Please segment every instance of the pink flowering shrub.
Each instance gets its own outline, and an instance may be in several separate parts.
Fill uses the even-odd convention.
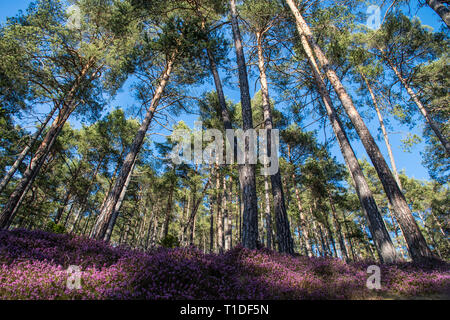
[[[11,231],[0,231],[0,299],[188,299],[356,299],[423,296],[434,294],[448,295],[450,290],[450,269],[448,263],[432,267],[402,263],[391,265],[381,265],[381,290],[370,290],[366,287],[367,267],[373,263],[368,262],[346,263],[338,259],[324,258],[292,257],[265,250],[253,251],[238,247],[224,254],[205,254],[194,248],[159,248],[146,253],[121,247],[115,248],[105,243],[74,236],[37,231],[15,230]],[[72,264],[81,268],[81,288],[70,290],[67,286],[68,274],[67,269]]]

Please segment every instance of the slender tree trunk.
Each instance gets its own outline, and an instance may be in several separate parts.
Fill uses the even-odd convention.
[[[269,180],[267,176],[264,176],[264,184],[265,190],[264,188],[265,200],[265,206],[266,226],[266,239],[267,237],[266,245],[269,250],[273,249],[272,248],[271,237],[272,232],[271,213],[270,195],[269,192],[270,192],[269,187]]]
[[[255,165],[248,163],[248,153],[250,149],[249,142],[246,140],[244,154],[247,155],[245,163],[240,171],[244,209],[243,218],[243,227],[242,242],[243,246],[249,249],[256,249],[258,245],[258,212],[256,186],[255,171]],[[241,99],[243,126],[244,132],[253,128],[253,124],[251,104],[246,64],[244,54],[239,27],[235,0],[230,0],[232,32],[235,46],[238,69]]]
[[[442,19],[449,29],[450,27],[450,10],[448,7],[448,1],[444,0],[445,1],[435,0],[426,0],[426,2]]]
[[[56,140],[69,114],[71,113],[70,106],[66,106],[60,113],[53,123],[43,141],[39,147],[19,182],[17,184],[7,203],[6,204],[0,217],[0,228],[8,228],[23,200],[27,192],[40,170]]]
[[[350,250],[349,250],[352,256],[352,260],[354,261],[356,260],[356,256],[354,248],[352,241],[352,236],[350,228],[348,227],[348,223],[346,219],[344,211],[343,213],[342,211],[343,223],[344,221],[343,225],[345,230],[344,234],[344,240],[347,240],[348,244]],[[346,236],[345,235],[347,234],[347,239],[345,239]]]
[[[423,213],[418,212],[419,217],[422,221],[425,231],[426,234],[432,242],[434,247],[434,249],[439,257],[442,259],[438,244],[437,244],[433,235],[433,232],[426,223],[426,221],[425,217]]]
[[[329,248],[331,243],[332,252],[332,256],[338,257],[335,239],[334,237],[333,230],[332,230],[328,220],[326,217],[325,222],[325,230],[327,234],[328,237],[327,237],[329,244],[328,246]]]
[[[92,176],[88,186],[83,196],[81,201],[85,201],[83,202],[82,202],[79,209],[74,222],[70,231],[71,234],[76,232],[76,228],[79,221],[80,220],[85,209],[87,204],[89,194],[92,187],[97,177],[99,171],[104,159],[102,156],[99,160],[97,165]]]
[[[280,170],[278,169],[276,173],[270,175],[271,181],[273,199],[277,234],[279,246],[279,251],[283,253],[294,254],[294,248],[293,241],[290,229],[289,221],[285,204],[285,199],[282,184]],[[271,158],[271,143],[271,131],[273,128],[273,124],[268,87],[263,50],[262,39],[263,35],[259,33],[257,34],[258,56],[258,66],[260,74],[260,80],[262,96],[262,104],[264,116],[264,128],[267,129],[267,149],[265,153]],[[278,156],[275,155],[272,160],[278,162]]]
[[[213,253],[214,251],[214,233],[214,210],[213,198],[215,198],[211,195],[209,195],[209,199],[210,203],[209,202],[210,210],[210,249],[209,247],[210,253]]]
[[[393,211],[390,205],[388,207],[388,211],[389,211],[393,226],[394,229],[395,239],[400,250],[401,257],[403,258],[408,255],[406,255],[403,249],[401,238],[398,232],[399,227],[398,226],[393,215]],[[403,233],[402,232],[400,227],[400,231],[402,234],[402,238],[404,239]]]
[[[168,196],[166,213],[164,223],[163,234],[163,238],[165,238],[168,236],[169,230],[169,226],[170,222],[172,219],[172,212],[173,196],[175,185],[171,185],[168,192],[169,192]]]
[[[106,231],[105,237],[105,241],[108,242],[110,241],[115,224],[120,212],[121,207],[126,194],[127,189],[131,180],[131,179],[136,162],[136,158],[133,163],[132,167],[125,182],[124,186],[122,190],[119,198],[117,202],[111,218],[111,220]]]
[[[157,242],[157,230],[159,222],[158,213],[160,212],[158,211],[154,213],[155,216],[153,226],[151,237],[150,243],[151,241],[151,247],[155,247]],[[159,211],[159,208],[158,209]]]
[[[76,230],[79,223],[82,217],[82,213],[83,205],[81,205],[78,209],[76,215],[75,214],[75,219],[69,232],[71,234],[76,233]]]
[[[229,242],[230,244],[229,236],[230,238],[229,221],[229,199],[228,192],[227,183],[225,175],[223,177],[223,201],[222,199],[223,205],[223,235],[224,233],[223,240],[223,247],[225,252],[226,252],[230,249]]]
[[[233,193],[233,180],[232,175],[230,175],[229,186],[230,186],[227,194],[228,200],[228,202],[227,200],[229,206],[228,211],[228,223],[227,232],[228,244],[227,246],[229,251],[233,246],[233,205],[232,201]]]
[[[236,229],[236,241],[237,243],[241,243],[241,208],[239,186],[239,181],[236,185],[235,201],[236,209],[235,219],[236,219],[235,223]]]
[[[82,235],[86,236],[85,235],[89,234],[88,231],[89,224],[91,220],[94,216],[95,214],[93,213],[92,212],[86,220],[86,222],[83,229],[82,234]]]
[[[21,179],[16,186],[14,191],[10,196],[0,216],[0,228],[8,228],[10,223],[13,219],[25,195],[38,173],[41,167],[55,142],[65,123],[70,115],[75,109],[79,102],[72,101],[76,92],[80,87],[82,82],[85,78],[94,61],[92,58],[83,68],[80,73],[71,89],[68,93],[62,105],[62,108],[55,120],[53,122],[44,138],[30,162]]]
[[[209,187],[211,182],[211,178],[208,178],[207,182],[203,188],[201,195],[196,201],[194,201],[191,215],[190,215],[188,223],[186,225],[186,229],[189,225],[191,226],[190,235],[190,245],[194,244],[195,224],[196,219],[196,215],[201,202],[203,199]],[[195,199],[194,195],[192,199]]]
[[[216,182],[216,194],[215,198],[216,204],[216,230],[217,228],[216,235],[216,249],[217,247],[219,253],[223,253],[223,217],[222,213],[223,205],[222,199],[223,200],[221,188],[221,177],[219,169],[217,163],[215,168]]]
[[[447,242],[450,246],[450,242],[446,234],[443,229],[443,227],[441,223],[438,219],[433,212],[432,210],[430,213],[430,214],[435,221],[437,225],[439,228],[439,230],[443,237]]]
[[[67,214],[63,225],[65,230],[67,226],[67,225],[72,214],[73,210],[75,206],[75,205],[74,201],[73,201]]]
[[[35,168],[28,179],[27,183],[22,187],[21,188],[21,195],[19,199],[17,201],[14,207],[11,207],[11,209],[8,213],[9,217],[8,220],[4,220],[4,227],[5,229],[9,228],[11,224],[12,224],[17,213],[30,188],[31,188],[35,180],[43,165],[46,161],[46,157],[41,157]],[[4,217],[3,212],[0,218],[0,229],[3,222],[2,221],[2,217]],[[52,145],[56,139],[56,136],[52,142]],[[21,183],[23,180],[22,178]],[[5,219],[7,219],[6,216]],[[11,201],[11,196],[10,199]]]
[[[182,231],[181,234],[180,242],[182,246],[186,245],[187,234],[187,224],[190,218],[186,216],[190,213],[191,198],[188,192],[188,188],[186,188],[185,194],[183,200],[183,206],[182,221],[185,226]],[[193,200],[195,201],[195,197]]]
[[[244,210],[244,207],[242,199],[242,193],[240,188],[238,195],[239,199],[239,243],[243,244],[242,243],[242,226],[243,220],[242,218]],[[241,184],[239,183],[238,185],[240,186]],[[240,180],[240,177],[239,178]]]
[[[396,261],[396,253],[388,232],[385,227],[383,220],[358,161],[335,110],[321,74],[305,35],[301,34],[301,41],[308,58],[313,71],[316,84],[321,95],[330,121],[342,153],[351,174],[362,209],[367,219],[368,224],[375,241],[377,250],[382,261],[388,263]]]
[[[301,15],[293,0],[286,0],[291,8],[297,22],[297,28],[300,35],[307,38],[308,47],[312,46],[320,64],[337,94],[345,110],[353,124],[374,166],[381,181],[386,194],[395,211],[400,225],[404,233],[409,246],[411,256],[414,261],[419,262],[429,261],[433,256],[413,216],[404,196],[396,182],[395,179],[372,136],[345,89],[320,47],[315,43],[308,25]],[[390,240],[388,254],[392,256],[392,243]],[[378,230],[385,229],[380,224]]]
[[[400,189],[403,190],[403,189],[398,173],[396,165],[391,146],[389,140],[388,134],[385,126],[384,123],[383,117],[379,108],[378,105],[375,95],[369,82],[366,76],[362,73],[360,73],[368,89],[378,117],[380,123],[380,127],[382,131],[384,139],[387,149],[394,176]]]
[[[14,163],[3,178],[0,183],[0,194],[1,194],[9,182],[12,177],[15,173],[32,147],[40,136],[55,113],[58,109],[58,105],[56,103],[53,108],[48,115],[38,130],[30,137],[30,141],[28,143],[19,155]]]
[[[174,52],[167,63],[165,70],[161,76],[159,84],[146,115],[136,135],[114,186],[107,196],[105,203],[94,228],[93,237],[100,240],[104,239],[110,220],[121,193],[124,187],[125,182],[130,172],[134,162],[142,146],[149,126],[157,108],[171,74],[175,60],[176,52]]]
[[[297,202],[297,206],[299,211],[299,217],[301,228],[302,233],[304,237],[305,246],[306,250],[306,255],[311,257],[312,253],[312,249],[310,243],[310,238],[305,216],[300,196],[300,193],[297,186],[295,182],[295,173],[292,173],[292,178],[294,186],[295,194]]]
[[[148,250],[150,237],[152,232],[152,228],[155,222],[155,214],[153,210],[153,206],[151,204],[150,210],[150,214],[149,225],[148,225],[146,237],[145,242],[145,250]]]
[[[73,190],[73,186],[70,181],[69,183],[68,181],[69,188],[67,189],[66,194],[64,198],[63,203],[58,209],[54,221],[57,225],[59,223],[66,208],[69,201],[70,201],[72,194]],[[79,164],[74,177],[72,175],[71,179],[72,181],[76,181],[77,180],[82,168],[81,164]]]
[[[342,232],[341,226],[338,220],[336,210],[335,208],[333,199],[329,191],[328,196],[329,200],[335,229],[338,235],[339,245],[342,256],[343,259],[348,260],[348,255],[345,244],[344,238]]]
[[[405,78],[401,74],[397,68],[392,62],[389,58],[385,57],[385,58],[389,65],[399,79],[410,96],[426,120],[426,121],[433,131],[444,147],[448,155],[450,155],[450,143],[448,139],[444,136],[439,128],[439,125],[432,119],[428,110],[426,106],[424,106],[417,95],[414,91],[409,85]],[[385,56],[383,50],[379,49],[382,53]]]
[[[71,190],[67,190],[64,198],[63,203],[57,211],[54,221],[57,225],[61,219],[63,214],[70,199],[71,195]]]

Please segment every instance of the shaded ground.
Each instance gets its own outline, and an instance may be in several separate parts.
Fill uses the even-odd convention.
[[[0,299],[243,299],[450,299],[450,264],[423,266],[408,263],[381,265],[381,290],[370,290],[365,286],[368,276],[367,267],[375,263],[368,262],[346,263],[338,259],[324,258],[292,257],[265,250],[252,251],[239,247],[220,255],[202,253],[194,248],[156,249],[146,253],[125,248],[114,248],[105,243],[83,238],[37,231],[14,230],[10,231],[0,231]],[[67,268],[72,264],[80,267],[81,289],[70,290],[67,286],[75,278],[67,273]]]

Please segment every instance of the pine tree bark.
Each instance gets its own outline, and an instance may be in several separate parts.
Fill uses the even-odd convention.
[[[210,217],[210,246],[209,250],[211,254],[212,253],[214,252],[214,242],[215,244],[214,237],[214,233],[214,211],[213,196],[211,195],[209,195]]]
[[[145,138],[146,133],[155,113],[157,107],[169,80],[175,60],[176,52],[172,53],[172,54],[167,62],[166,67],[160,78],[160,81],[144,119],[136,135],[116,181],[113,188],[108,194],[104,205],[101,211],[98,219],[94,227],[93,233],[93,237],[99,240],[103,240],[114,210],[125,184],[125,182],[132,168],[134,162],[141,148]]]
[[[172,219],[172,214],[173,196],[175,188],[175,185],[172,184],[169,188],[168,192],[169,192],[167,200],[166,214],[165,217],[163,229],[163,238],[165,238],[168,236],[169,232],[169,226]]]
[[[276,225],[276,229],[279,246],[279,252],[283,253],[294,254],[294,247],[285,203],[285,199],[282,184],[280,170],[279,170],[274,174],[270,175]],[[258,66],[260,74],[260,80],[262,96],[262,103],[264,118],[264,128],[267,129],[267,149],[265,153],[274,161],[278,162],[278,156],[271,157],[271,131],[273,128],[273,124],[266,71],[265,64],[262,41],[263,36],[261,33],[257,33],[258,59]]]
[[[216,204],[216,247],[219,253],[223,253],[223,248],[224,250],[223,243],[223,214],[222,208],[223,210],[223,204],[222,200],[223,200],[221,188],[221,177],[219,169],[217,163],[215,168],[216,182],[216,194],[215,198]]]
[[[73,112],[79,103],[73,100],[75,95],[85,78],[94,62],[91,58],[88,63],[83,67],[75,82],[67,94],[62,104],[62,108],[50,127],[48,131],[31,160],[21,179],[16,186],[14,191],[10,196],[0,216],[0,228],[8,228],[24,197],[40,170],[64,125],[72,112]]]
[[[229,207],[228,210],[228,225],[227,230],[228,244],[227,246],[229,251],[233,246],[233,205],[232,201],[233,193],[233,178],[231,174],[230,176],[229,185],[229,189],[227,194]]]
[[[224,93],[223,90],[222,84],[217,67],[214,56],[208,48],[206,49],[210,67],[211,72],[213,76],[214,81],[221,111],[220,115],[222,119],[224,126],[225,131],[234,129],[232,127],[231,118],[228,111]],[[234,153],[236,156],[238,147],[236,139],[233,141],[228,141],[230,146],[234,145]],[[238,166],[238,170],[240,175],[243,168],[242,166]],[[239,191],[244,189],[241,184]],[[240,235],[240,223],[238,229]],[[235,217],[237,218],[240,217],[240,214]],[[239,179],[239,183],[241,183],[241,179]],[[232,236],[230,240],[232,242]]]
[[[111,220],[108,226],[108,228],[105,235],[105,241],[108,242],[110,241],[113,230],[120,212],[121,207],[126,194],[127,189],[131,180],[132,175],[136,162],[136,158],[135,160],[125,182],[124,187],[121,192],[120,196],[117,202],[112,215]]]
[[[242,188],[242,201],[244,206],[242,231],[242,243],[245,248],[252,249],[257,249],[258,245],[258,212],[256,188],[255,169],[255,165],[247,162],[248,157],[249,144],[246,140],[244,154],[247,155],[245,164],[241,165],[242,169],[239,171]],[[244,132],[253,128],[253,124],[252,113],[247,71],[240,32],[239,27],[235,0],[230,0],[232,30],[235,47],[238,69],[241,99],[243,126]]]
[[[430,127],[433,131],[444,147],[448,155],[450,155],[450,144],[449,140],[445,137],[439,128],[438,124],[433,120],[426,106],[424,106],[415,92],[409,85],[408,82],[402,75],[398,69],[392,62],[384,53],[383,49],[379,49],[385,58],[389,65],[405,88],[409,95],[416,105]]]
[[[362,73],[360,73],[360,74],[366,85],[369,91],[372,101],[374,105],[383,135],[391,165],[394,176],[400,189],[403,190],[401,182],[398,173],[396,165],[391,146],[389,140],[388,134],[385,126],[384,123],[383,117],[379,108],[378,105],[375,95],[371,86],[366,76]]]
[[[73,184],[72,186],[70,182],[68,183],[69,187],[66,191],[62,205],[58,208],[57,213],[55,217],[54,221],[57,225],[59,223],[66,208],[72,196],[73,188]],[[79,164],[76,171],[74,176],[70,177],[72,181],[77,180],[82,168],[81,164]]]
[[[41,125],[39,129],[31,136],[30,140],[18,157],[14,163],[3,178],[0,183],[0,194],[1,194],[17,170],[32,147],[45,129],[58,108],[56,103],[53,108],[47,116],[43,123]]]
[[[267,176],[264,176],[264,185],[265,203],[265,207],[266,227],[266,239],[267,237],[266,244],[267,247],[270,251],[272,248],[272,244],[271,239],[272,229],[271,212],[270,195],[269,180]]]
[[[361,206],[376,244],[377,251],[380,257],[381,261],[388,263],[396,261],[396,253],[388,232],[385,227],[382,217],[379,211],[371,191],[346,134],[335,110],[330,96],[324,82],[314,56],[305,36],[302,33],[301,38],[303,47],[308,58],[313,71],[313,75],[327,112],[330,121],[345,161],[350,171]]]
[[[370,132],[364,122],[354,105],[351,99],[331,65],[319,46],[315,43],[308,25],[301,15],[293,0],[286,0],[294,15],[297,23],[297,28],[300,35],[306,37],[309,46],[313,48],[315,54],[321,66],[333,87],[346,112],[354,126],[374,166],[381,181],[386,194],[394,210],[409,246],[411,258],[416,262],[428,262],[434,258],[413,216],[404,196],[396,182],[395,179]]]
[[[448,7],[448,1],[432,0],[426,0],[426,2],[442,19],[447,26],[449,29],[450,27],[450,10]]]
[[[348,255],[343,234],[342,231],[341,226],[337,217],[336,209],[334,203],[333,199],[330,192],[328,192],[328,196],[332,214],[333,221],[334,223],[334,227],[338,235],[339,245],[342,257],[346,260],[348,260]]]
[[[191,225],[190,230],[190,245],[193,245],[194,243],[195,227],[196,215],[201,202],[203,199],[210,185],[211,179],[209,177],[203,189],[200,197],[195,202],[195,198],[193,194],[193,207],[188,221],[185,227],[186,228]]]
[[[306,250],[306,255],[310,257],[312,256],[312,250],[310,242],[310,237],[307,224],[306,219],[304,212],[303,206],[301,201],[300,194],[299,190],[295,182],[295,173],[292,174],[292,179],[293,181],[295,194],[297,202],[297,206],[299,211],[299,217],[301,228],[302,233],[304,237],[305,246]]]
[[[225,252],[226,252],[230,249],[229,244],[229,231],[228,229],[229,225],[229,221],[228,196],[227,183],[225,175],[223,177],[223,188],[222,186],[223,194],[222,200],[223,214],[223,242],[222,246],[223,246]]]

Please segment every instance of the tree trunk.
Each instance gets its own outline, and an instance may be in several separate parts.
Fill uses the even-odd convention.
[[[71,88],[62,104],[62,108],[55,120],[54,120],[47,133],[37,150],[31,161],[7,202],[0,217],[0,228],[8,228],[10,223],[13,219],[15,214],[20,206],[23,199],[26,193],[32,184],[51,149],[69,116],[74,111],[78,104],[72,100],[76,92],[80,87],[82,81],[95,61],[91,58],[88,63],[83,67],[80,74]]]
[[[431,117],[427,108],[422,103],[415,92],[409,85],[405,78],[402,76],[400,72],[392,62],[391,60],[385,57],[386,61],[387,61],[391,68],[399,79],[410,96],[415,103],[426,120],[426,121],[433,131],[444,147],[448,155],[450,155],[450,143],[440,130],[438,125]],[[383,50],[379,49],[382,53],[384,55]]]
[[[432,210],[430,213],[430,214],[435,221],[437,225],[439,228],[439,230],[443,237],[447,242],[450,246],[450,242],[446,234],[443,229],[443,227],[441,223],[438,219],[433,212]]]
[[[293,241],[291,233],[289,221],[285,204],[285,199],[282,186],[280,170],[278,169],[276,173],[270,176],[271,182],[275,216],[277,235],[279,246],[279,252],[283,253],[294,254],[294,249]],[[266,73],[262,42],[262,34],[258,33],[257,35],[258,55],[258,66],[260,74],[260,80],[262,96],[262,104],[264,116],[264,128],[267,129],[267,149],[265,153],[271,158],[271,143],[271,131],[273,128],[273,123],[270,102],[267,78]],[[274,160],[278,163],[278,158],[276,155]]]
[[[230,234],[231,230],[229,230],[229,220],[230,222],[229,212],[230,212],[228,207],[229,205],[229,192],[227,187],[227,183],[225,175],[223,177],[223,231],[223,247],[225,252],[226,252],[231,249],[229,245],[230,241]]]
[[[108,242],[110,241],[115,224],[120,212],[121,207],[126,194],[127,189],[131,180],[131,179],[136,162],[136,158],[133,163],[132,167],[125,182],[124,187],[121,192],[120,196],[117,202],[111,218],[111,220],[108,226],[108,228],[105,235],[105,241]]]
[[[187,224],[189,219],[188,215],[190,211],[189,209],[191,204],[191,198],[189,194],[188,193],[188,188],[186,188],[185,194],[183,200],[183,209],[181,221],[185,226],[182,231],[180,237],[180,242],[182,246],[186,245],[187,234]],[[195,201],[195,197],[193,200]]]
[[[286,0],[295,16],[297,23],[297,28],[300,35],[307,38],[308,45],[312,46],[320,64],[337,94],[345,110],[353,124],[374,166],[381,181],[386,194],[395,211],[400,225],[404,233],[409,246],[411,257],[416,262],[420,262],[429,261],[433,256],[413,216],[404,196],[396,182],[394,177],[373,138],[363,120],[354,105],[350,97],[322,51],[313,39],[311,31],[292,0]],[[387,255],[392,255],[392,242],[389,242]],[[380,224],[378,230],[385,229]]]
[[[264,176],[264,184],[265,190],[264,188],[265,198],[265,206],[266,226],[266,239],[267,237],[266,244],[267,247],[270,251],[272,248],[271,236],[272,232],[271,213],[270,195],[269,192],[270,192],[269,187],[269,180],[267,176]]]
[[[242,242],[243,246],[249,249],[256,249],[258,245],[258,212],[256,188],[255,169],[255,165],[248,163],[249,142],[246,140],[244,153],[246,156],[245,164],[241,165],[240,175],[240,179],[242,186],[242,199],[244,207],[243,220],[243,225]],[[244,132],[253,128],[253,124],[251,104],[246,64],[243,49],[239,27],[235,0],[230,0],[231,12],[231,20],[233,36],[235,46],[238,69],[242,110],[243,128]]]
[[[155,214],[153,210],[153,206],[151,205],[150,210],[150,214],[149,223],[148,225],[146,237],[144,245],[145,250],[148,250],[150,237],[152,232],[152,228],[155,222]]]
[[[235,217],[236,221],[235,220],[236,232],[236,239],[237,243],[241,243],[241,210],[240,193],[239,189],[240,191],[239,181],[236,185],[235,199],[236,211]]]
[[[333,199],[330,193],[330,191],[328,194],[334,225],[336,231],[338,235],[339,241],[339,246],[341,253],[343,259],[348,260],[348,255],[345,244],[344,238],[342,232],[341,226],[338,220],[336,210],[335,208]]]
[[[70,200],[72,195],[73,189],[73,185],[70,181],[66,184],[70,187],[67,189],[66,194],[64,198],[63,203],[58,209],[54,221],[57,225],[59,223],[66,208],[68,203]],[[78,166],[74,176],[71,177],[72,182],[77,180],[82,168],[81,163]]]
[[[222,199],[223,200],[221,188],[221,177],[219,169],[217,163],[215,168],[216,182],[216,194],[215,198],[216,204],[216,225],[217,229],[216,236],[216,249],[217,247],[219,253],[223,253],[223,217],[222,213],[223,205]]]
[[[449,1],[431,0],[426,0],[427,4],[439,15],[447,26],[449,29],[450,27],[450,10],[447,5]]]
[[[119,199],[127,178],[130,172],[134,162],[143,144],[147,131],[163,93],[171,74],[175,60],[176,52],[174,52],[171,56],[162,75],[161,75],[158,87],[152,99],[150,106],[130,148],[130,150],[126,158],[113,188],[108,194],[104,205],[94,228],[93,237],[99,240],[104,239],[112,214]]]
[[[56,103],[53,108],[44,121],[39,129],[31,136],[30,140],[9,170],[0,183],[0,194],[1,194],[9,182],[12,177],[15,173],[30,150],[40,136],[55,113],[58,109],[58,105]]]
[[[20,187],[20,191],[21,195],[17,200],[14,207],[9,208],[8,214],[9,218],[2,213],[0,217],[0,229],[3,224],[5,229],[9,228],[13,221],[19,209],[29,190],[32,186],[36,178],[42,167],[46,161],[46,156],[40,159],[36,166],[24,185]],[[50,143],[53,144],[57,137]],[[2,219],[4,216],[5,220],[3,222]],[[9,197],[11,201],[11,197],[14,193]],[[23,180],[23,177],[20,182],[20,184]],[[16,189],[17,192],[17,186]]]
[[[229,251],[233,246],[233,205],[232,201],[233,193],[233,179],[231,174],[229,184],[230,186],[227,194],[229,207],[228,210],[228,225],[227,230],[228,244],[227,246]]]
[[[213,196],[211,195],[209,195],[210,217],[210,253],[213,253],[214,251],[214,228],[214,213]]]
[[[40,170],[56,140],[73,108],[70,106],[65,106],[53,123],[43,141],[36,152],[29,165],[23,174],[21,179],[16,186],[14,191],[10,196],[6,204],[0,217],[0,228],[8,228],[14,217],[24,198],[26,193]]]
[[[403,190],[401,182],[398,173],[396,165],[391,146],[389,140],[387,131],[385,127],[383,118],[376,99],[375,95],[369,82],[365,75],[361,72],[360,74],[364,81],[368,89],[378,117],[380,123],[380,127],[382,131],[384,139],[386,145],[394,176],[400,189]]]
[[[306,255],[310,257],[312,256],[312,250],[310,242],[310,238],[305,216],[300,196],[300,193],[297,186],[295,182],[295,173],[292,173],[292,178],[294,186],[295,194],[297,202],[297,206],[299,211],[299,217],[301,228],[302,234],[304,235],[304,239],[306,251]]]
[[[79,221],[80,220],[85,208],[87,203],[90,190],[95,181],[101,166],[103,162],[103,158],[102,156],[99,160],[97,165],[92,176],[89,184],[83,196],[81,201],[83,201],[80,206],[79,210],[77,214],[73,225],[70,231],[71,234],[76,232],[76,228]]]
[[[169,226],[170,222],[172,219],[172,213],[173,195],[175,187],[174,185],[171,185],[168,192],[169,192],[168,196],[167,205],[166,214],[164,222],[163,233],[163,238],[165,238],[168,236],[169,232]]]
[[[349,251],[350,252],[352,256],[352,260],[354,261],[356,260],[356,256],[354,248],[351,237],[352,235],[349,229],[347,219],[346,221],[345,213],[342,211],[343,224],[345,231],[343,235],[344,237],[344,241],[347,240],[348,246],[347,251]],[[347,234],[347,238],[346,236]]]
[[[200,197],[194,202],[192,212],[186,225],[186,227],[190,225],[191,225],[190,236],[190,245],[194,244],[195,224],[196,219],[196,215],[201,202],[203,199],[210,184],[211,180],[209,177],[203,189]],[[193,195],[194,199],[196,198]]]
[[[71,195],[71,191],[70,189],[66,191],[66,194],[63,201],[63,204],[58,208],[57,213],[54,220],[54,221],[57,225],[60,221],[67,205],[70,199]]]
[[[396,261],[396,253],[388,232],[385,227],[383,220],[360,166],[346,134],[335,110],[321,74],[305,35],[301,34],[301,38],[302,44],[308,58],[314,74],[315,81],[324,104],[330,121],[345,161],[353,179],[355,187],[363,212],[366,216],[369,228],[374,238],[376,245],[377,251],[382,261],[388,263]]]

